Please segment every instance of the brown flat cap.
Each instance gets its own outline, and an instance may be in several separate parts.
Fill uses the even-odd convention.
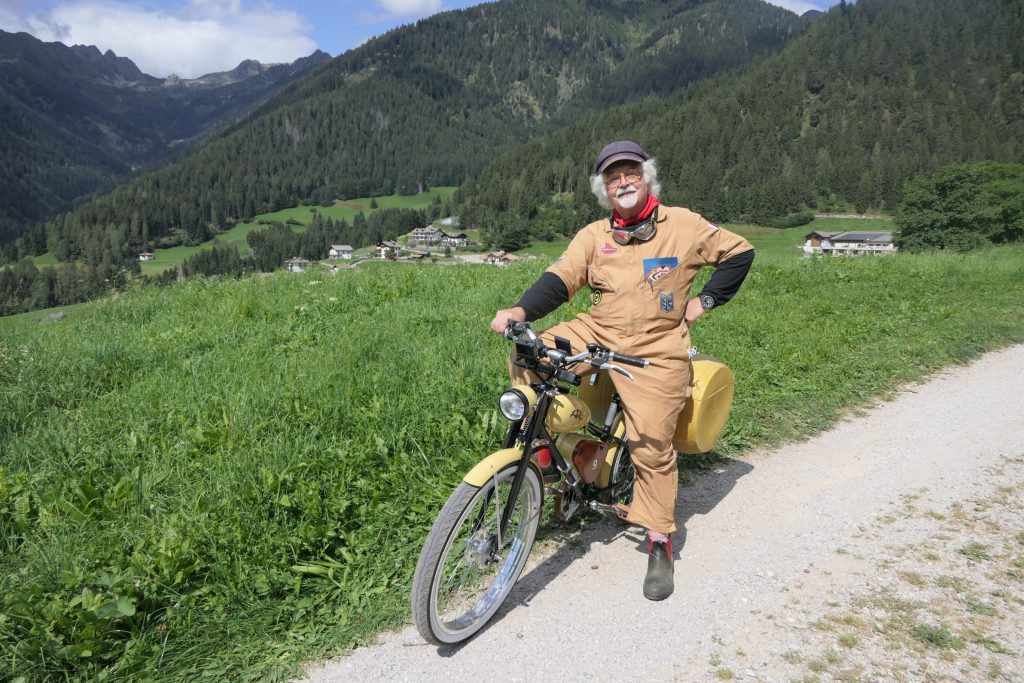
[[[626,140],[613,142],[605,146],[597,156],[595,167],[595,172],[598,174],[602,173],[606,168],[617,161],[626,160],[641,162],[648,160],[650,157],[636,142]]]

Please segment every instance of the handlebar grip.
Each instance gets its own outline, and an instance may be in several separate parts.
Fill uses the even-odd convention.
[[[649,360],[637,358],[622,354],[612,352],[608,355],[610,359],[617,362],[639,368],[647,368],[649,365]]]

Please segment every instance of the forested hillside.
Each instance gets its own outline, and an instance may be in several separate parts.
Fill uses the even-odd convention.
[[[25,33],[0,32],[0,156],[5,163],[0,167],[0,244],[10,241],[34,224],[127,180],[134,170],[163,159],[215,125],[232,119],[300,74],[331,58],[320,51],[291,64],[263,65],[248,59],[232,71],[192,79],[158,78],[142,73],[132,61],[92,46],[45,43]]]
[[[894,210],[905,180],[949,163],[981,160],[1024,161],[1024,3],[1018,0],[859,0],[855,5],[839,5],[781,51],[667,100],[652,100],[603,112],[494,160],[475,183],[464,187],[460,195],[464,223],[477,223],[501,235],[500,241],[510,248],[528,238],[527,224],[535,234],[569,233],[599,213],[585,177],[596,151],[606,142],[621,137],[635,137],[658,159],[665,200],[686,204],[718,220],[765,220],[805,207],[826,207],[836,202],[858,209]]]
[[[557,4],[539,0],[514,0],[438,15],[372,40],[277,94],[249,120],[180,163],[147,176],[33,230],[4,252],[8,260],[51,250],[62,260],[120,263],[161,235],[179,234],[185,243],[203,242],[231,221],[306,201],[319,202],[345,197],[415,191],[433,184],[460,184],[473,177],[498,153],[594,111],[649,96],[677,92],[695,80],[717,74],[776,48],[798,33],[804,22],[793,14],[757,0],[666,1],[586,0]]]

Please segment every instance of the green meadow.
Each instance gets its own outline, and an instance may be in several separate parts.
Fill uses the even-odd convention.
[[[33,257],[32,261],[37,266],[51,266],[58,265],[60,263],[52,252],[48,252],[39,256]]]
[[[7,680],[276,680],[295,675],[303,662],[345,651],[407,620],[409,584],[420,545],[437,511],[467,468],[498,445],[505,426],[495,407],[504,385],[508,343],[487,328],[495,309],[510,305],[551,261],[544,256],[504,268],[378,263],[339,272],[203,279],[137,289],[72,309],[59,322],[37,325],[39,312],[0,319],[0,678]],[[885,258],[801,259],[793,247],[811,227],[782,232],[746,231],[761,253],[737,299],[698,322],[692,335],[699,350],[723,358],[737,374],[736,403],[717,452],[727,456],[808,436],[905,383],[1003,345],[1024,342],[1024,245],[967,254],[899,255]],[[543,324],[583,311],[587,297],[582,293]]]
[[[273,222],[278,221],[284,222],[291,219],[307,225],[311,220],[312,208],[326,218],[331,218],[336,221],[342,218],[351,223],[359,212],[369,215],[374,210],[371,206],[371,197],[336,201],[331,207],[315,206],[299,206],[257,216],[257,219]],[[436,187],[416,195],[404,196],[396,194],[388,196],[374,198],[378,209],[399,208],[424,209],[437,197],[444,199],[450,198],[454,193],[456,187]]]

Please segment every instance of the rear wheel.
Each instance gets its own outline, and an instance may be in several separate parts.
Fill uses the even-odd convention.
[[[611,469],[608,486],[601,493],[601,501],[607,504],[629,506],[632,501],[636,470],[630,454],[629,444],[625,437],[625,429],[622,424],[624,417],[620,411],[611,426],[611,432],[621,440],[616,449],[611,465]]]
[[[513,502],[508,500],[512,483],[520,464],[514,463],[499,471],[479,488],[464,482],[455,490],[442,509],[426,540],[414,574],[412,597],[412,612],[418,630],[427,641],[439,644],[453,644],[468,639],[483,627],[505,600],[522,571],[536,536],[543,500],[542,482],[535,469],[528,465],[517,499]],[[513,505],[507,532],[499,539],[498,528],[505,505]]]
[[[608,487],[605,491],[606,500],[602,501],[611,504],[619,504],[627,506],[632,502],[636,470],[630,455],[628,444],[623,443],[618,449],[612,463],[611,473]]]

